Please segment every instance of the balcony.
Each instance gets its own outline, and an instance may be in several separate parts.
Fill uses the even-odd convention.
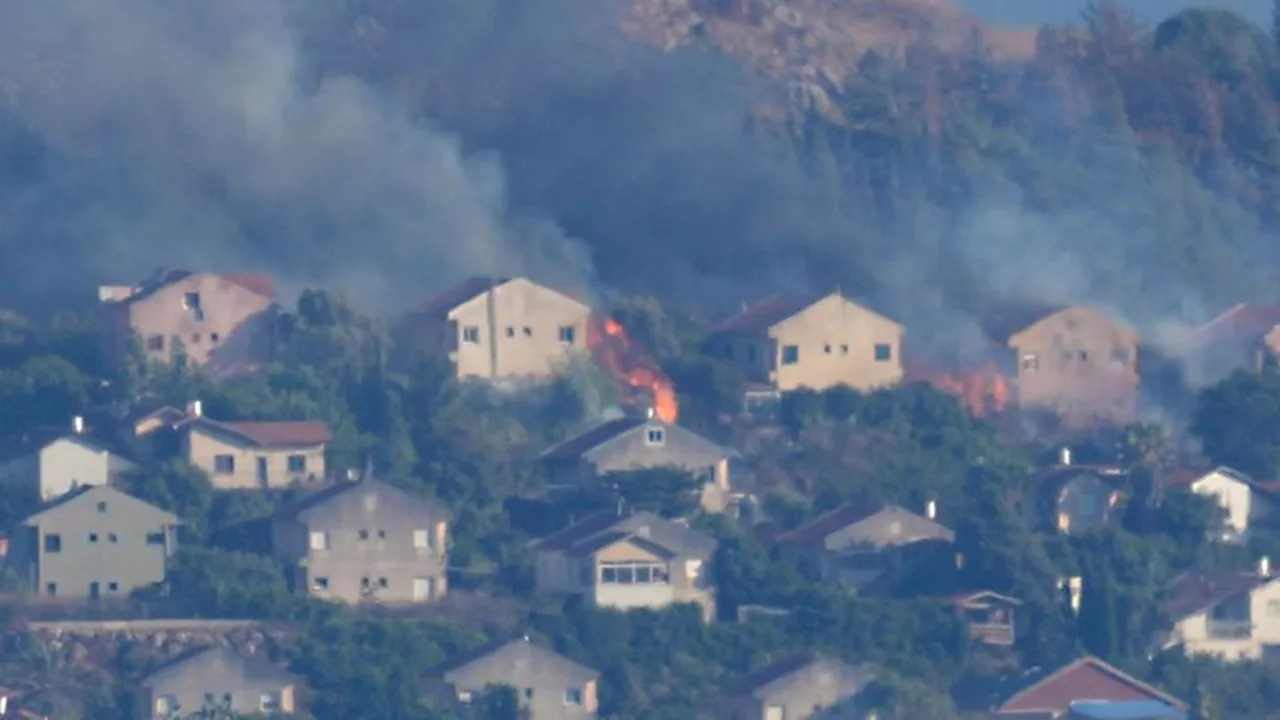
[[[1252,623],[1247,620],[1220,620],[1210,619],[1207,623],[1207,635],[1213,639],[1249,639],[1252,634]]]
[[[1010,646],[1014,644],[1014,629],[1012,625],[1005,623],[970,623],[969,628],[969,634],[971,639],[977,642],[989,645],[1004,646]]]

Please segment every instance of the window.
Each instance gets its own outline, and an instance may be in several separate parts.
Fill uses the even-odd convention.
[[[413,530],[413,545],[415,549],[425,549],[429,547],[429,532],[426,530]]]
[[[149,351],[164,351],[164,339],[163,335],[152,335],[147,338],[146,346]]]
[[[506,337],[511,338],[515,337],[515,330],[513,326],[506,326],[505,331]]]
[[[1086,362],[1088,359],[1088,352],[1083,350],[1078,352],[1078,357],[1081,362]]]
[[[576,706],[582,704],[582,692],[581,688],[572,687],[565,690],[564,701],[566,705],[571,705]]]
[[[327,590],[329,587],[329,579],[326,577],[312,577],[312,590]]]
[[[378,579],[378,584],[380,588],[385,589],[389,587],[389,583],[388,578],[382,577]]]
[[[528,326],[523,326],[523,333],[525,337],[532,337],[533,333],[532,328]]]
[[[262,693],[259,700],[259,712],[277,712],[281,710],[281,693],[277,692]]]
[[[148,533],[146,536],[146,545],[166,545],[165,532],[157,532],[155,533]]]
[[[1034,353],[1026,353],[1021,356],[1020,365],[1021,369],[1026,372],[1036,372],[1039,367],[1038,356]]]
[[[576,328],[573,326],[561,326],[558,332],[559,341],[563,343],[573,345],[576,339]]]
[[[108,542],[112,544],[118,544],[118,538],[117,534],[113,533],[109,533],[107,537],[108,537]]]
[[[305,455],[290,455],[287,459],[287,469],[289,473],[305,473],[307,469],[307,460]]]
[[[178,711],[178,702],[176,697],[172,695],[161,695],[156,698],[155,703],[155,710],[157,714],[163,715],[167,716]]]
[[[57,596],[57,582],[51,582],[46,584],[46,595],[51,596]]]
[[[823,347],[823,352],[826,354],[831,354],[832,352],[832,346],[829,344],[824,344]]]
[[[196,292],[189,292],[184,294],[183,305],[184,309],[191,310],[200,308],[200,295]]]
[[[660,445],[664,444],[665,438],[665,434],[663,428],[659,427],[650,427],[646,433],[646,443],[649,445]]]
[[[368,530],[361,529],[358,534],[359,541],[363,542],[369,540],[369,534]]]
[[[217,343],[219,340],[219,333],[215,332],[210,334],[210,341],[213,343]]]
[[[370,579],[367,575],[361,578],[361,587],[362,591],[369,591],[371,588],[371,584]]]
[[[458,697],[459,701],[465,703],[469,703],[472,699],[472,695],[470,691],[463,690],[458,692]]]
[[[480,338],[479,328],[476,326],[468,326],[463,328],[463,342],[470,344],[479,344]]]
[[[377,533],[377,537],[381,542],[381,540],[385,540],[386,536],[386,531],[384,530],[378,530]]]
[[[848,355],[849,351],[849,344],[840,344],[840,353],[843,355]]]
[[[46,534],[44,540],[44,551],[47,553],[59,553],[61,550],[61,538],[59,534]]]
[[[317,550],[321,551],[329,549],[328,536],[326,532],[320,531],[314,531],[310,533],[309,542],[309,546],[310,550]]]
[[[765,710],[765,714],[764,716],[765,720],[785,720],[784,714],[784,710],[782,706],[768,706]]]
[[[669,575],[665,566],[660,564],[639,562],[601,562],[600,582],[604,584],[665,584],[669,582]]]
[[[107,502],[98,502],[96,507],[99,513],[105,513],[107,509]]]
[[[534,694],[534,689],[527,687],[524,690],[524,697],[527,699],[532,699]]]
[[[90,533],[88,537],[89,544],[94,544],[98,543],[98,533]]]
[[[798,363],[799,351],[797,345],[787,345],[782,348],[781,357],[782,364],[786,365],[790,365]]]
[[[881,362],[890,361],[892,358],[892,348],[890,344],[884,343],[875,344],[874,351],[874,357],[877,362]]]
[[[216,455],[214,459],[214,473],[220,475],[229,475],[235,473],[235,458],[231,455]]]
[[[94,600],[100,596],[100,585],[98,581],[94,581],[89,583],[89,597]]]
[[[118,592],[119,587],[117,582],[108,582],[108,590],[111,592]]]

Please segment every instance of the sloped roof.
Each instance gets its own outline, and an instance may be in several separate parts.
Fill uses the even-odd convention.
[[[1163,609],[1173,618],[1180,619],[1202,612],[1240,593],[1247,593],[1274,580],[1251,573],[1242,572],[1207,574],[1186,572],[1175,576],[1165,588],[1165,598],[1162,604]]]
[[[297,683],[297,678],[261,656],[246,657],[227,647],[214,645],[194,648],[184,652],[158,668],[141,681],[141,687],[152,688],[179,678],[189,672],[200,672],[211,665],[216,664],[234,666],[239,665],[245,677],[250,677],[260,681],[264,680],[278,683],[283,687]]]
[[[1096,657],[1084,656],[1057,668],[1033,668],[1019,675],[1002,678],[962,682],[955,691],[957,703],[963,709],[1012,713],[1056,712],[1064,710],[1077,700],[1108,701],[1157,700],[1179,709],[1187,707],[1182,701],[1128,674]]]
[[[224,422],[201,416],[191,418],[185,422],[183,426],[202,425],[238,436],[259,447],[288,447],[326,444],[332,441],[332,434],[327,424],[322,421],[244,421]]]
[[[1259,337],[1280,323],[1280,305],[1255,305],[1247,303],[1240,303],[1196,329],[1195,333],[1203,338],[1222,338],[1226,336],[1235,336],[1239,338],[1248,338]]]
[[[33,527],[46,520],[48,515],[54,511],[90,496],[96,498],[108,498],[122,499],[147,509],[158,517],[164,525],[181,525],[182,521],[175,515],[138,498],[106,485],[99,486],[81,486],[47,502],[22,521],[24,526]]]
[[[730,695],[743,695],[761,698],[766,697],[788,680],[815,664],[823,664],[838,672],[845,678],[864,685],[875,679],[875,668],[869,664],[853,666],[836,659],[827,658],[812,652],[802,652],[785,658],[751,673],[742,678],[729,692]]]
[[[819,300],[823,296],[772,295],[751,305],[744,307],[742,311],[716,325],[711,329],[710,333],[751,332],[761,332],[795,315]]]
[[[366,479],[355,481],[343,481],[314,492],[277,511],[276,516],[280,518],[290,518],[305,519],[312,510],[331,503],[349,501],[352,496],[359,492],[361,498],[371,490],[382,498],[394,500],[392,505],[399,510],[431,517],[447,518],[451,515],[448,509],[427,499],[416,496],[390,484],[376,479]]]
[[[954,603],[960,605],[982,600],[996,600],[1014,605],[1023,605],[1022,601],[1016,598],[989,590],[972,590],[967,592],[956,593],[950,596],[950,600]]]
[[[436,668],[432,674],[447,680],[448,676],[465,669],[478,670],[491,676],[493,683],[501,683],[522,672],[524,668],[536,666],[540,672],[549,671],[564,678],[567,686],[583,684],[600,676],[600,672],[581,664],[531,641],[526,637],[491,642],[455,656]]]
[[[1167,489],[1189,490],[1192,485],[1209,475],[1216,473],[1249,486],[1256,488],[1257,484],[1245,474],[1225,466],[1217,466],[1205,468],[1182,468],[1174,470],[1164,475],[1161,479],[1161,485]]]
[[[633,532],[621,531],[610,531],[589,539],[572,547],[567,554],[573,557],[586,557],[598,551],[622,541],[627,541],[665,560],[677,557],[677,552],[649,540]]]
[[[979,325],[991,340],[1003,344],[1012,336],[1045,318],[1067,309],[1071,306],[1028,302],[1023,303],[1005,303],[989,306],[980,313]]]
[[[436,315],[445,314],[459,305],[493,288],[509,282],[512,278],[504,277],[477,277],[468,278],[438,294],[432,296],[415,309],[414,314]]]
[[[132,295],[119,301],[121,305],[131,304],[151,296],[162,289],[200,273],[182,269],[161,270],[151,277],[143,281]],[[250,291],[268,298],[275,299],[278,295],[274,280],[267,272],[238,272],[236,273],[213,273],[225,280],[240,286]]]
[[[567,439],[550,447],[541,454],[542,458],[548,460],[568,460],[575,459],[598,446],[648,422],[644,418],[626,417],[602,423],[580,434]]]
[[[941,524],[906,510],[898,506],[876,502],[845,504],[799,527],[778,536],[775,541],[780,544],[794,544],[820,541],[833,533],[888,511],[896,511],[911,515],[937,526],[939,539],[954,539],[954,533]]]
[[[12,460],[36,453],[51,444],[60,440],[67,439],[87,445],[103,452],[107,452],[127,460],[135,461],[132,450],[112,432],[88,427],[82,433],[77,433],[71,428],[43,426],[29,429],[0,443],[0,462]]]
[[[715,539],[674,521],[668,520],[648,511],[642,511],[634,514],[620,516],[614,513],[599,513],[531,544],[533,551],[560,551],[572,555],[583,552],[583,548],[603,547],[625,537],[633,537],[679,556],[708,559],[714,554],[718,544]],[[608,541],[602,541],[602,536],[607,537]]]

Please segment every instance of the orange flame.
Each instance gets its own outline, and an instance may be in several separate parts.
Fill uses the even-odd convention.
[[[625,388],[649,391],[655,418],[674,425],[679,415],[679,406],[674,385],[653,359],[632,343],[624,327],[614,319],[606,317],[595,320],[593,331],[588,333],[588,344],[596,360],[611,373],[619,384]]]
[[[918,379],[926,381],[939,390],[958,397],[969,412],[975,417],[982,417],[1003,412],[1009,404],[1010,394],[1008,382],[1004,375],[994,363],[989,363],[964,373],[948,374],[921,372],[916,374]]]

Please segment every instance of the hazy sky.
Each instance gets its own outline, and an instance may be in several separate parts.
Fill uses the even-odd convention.
[[[1048,2],[1038,2],[1034,0],[957,0],[957,4],[982,17],[1004,24],[1039,24],[1045,22],[1063,22],[1076,19],[1089,0],[1055,0]],[[1125,0],[1125,4],[1146,21],[1157,21],[1187,7],[1198,6],[1210,6],[1232,9],[1257,21],[1266,22],[1269,16],[1272,0],[1202,0],[1198,3],[1191,0]]]

